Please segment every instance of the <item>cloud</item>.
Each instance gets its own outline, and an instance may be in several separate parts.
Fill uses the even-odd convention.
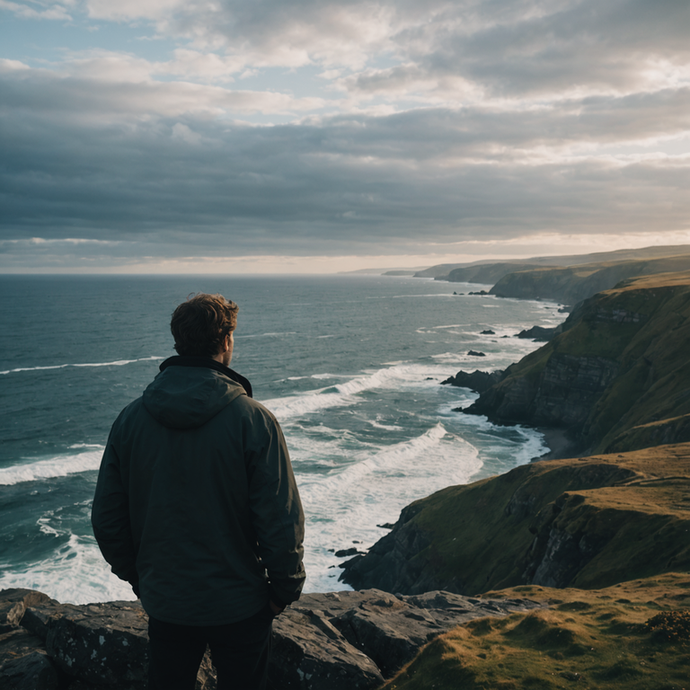
[[[686,0],[661,0],[653,5],[641,0],[453,0],[363,2],[197,0],[193,4],[174,0],[62,3],[75,16],[142,27],[167,46],[154,56],[132,41],[119,50],[96,48],[64,51],[59,61],[0,60],[3,126],[0,132],[1,234],[11,243],[0,246],[3,256],[62,254],[95,262],[104,254],[99,244],[69,245],[68,238],[117,243],[107,250],[124,263],[132,253],[181,261],[188,257],[420,253],[429,245],[514,240],[540,233],[600,234],[683,233],[688,230],[690,167],[690,46],[686,37],[690,8]]]
[[[63,5],[71,3],[56,4],[48,3],[33,3],[41,6],[45,6],[45,9],[35,9],[27,4],[11,2],[7,0],[0,0],[0,10],[6,10],[13,13],[17,17],[24,19],[57,20],[67,21],[71,20],[71,16]]]

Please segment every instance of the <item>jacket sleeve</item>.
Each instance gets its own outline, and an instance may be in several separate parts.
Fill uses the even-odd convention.
[[[112,430],[101,462],[91,516],[93,531],[103,556],[110,565],[114,574],[131,584],[137,593],[138,578],[135,565],[136,555],[131,532],[129,513],[129,498],[122,481],[119,458],[113,443],[115,424]]]
[[[266,409],[260,409],[262,430],[253,449],[249,453],[248,463],[249,475],[249,498],[253,525],[257,539],[258,553],[268,573],[271,599],[284,606],[299,598],[306,576],[303,564],[304,515],[285,440],[278,422]]]

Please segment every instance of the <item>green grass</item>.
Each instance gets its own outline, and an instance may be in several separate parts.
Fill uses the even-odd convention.
[[[690,575],[679,573],[628,582],[606,589],[587,591],[574,589],[560,590],[531,586],[487,593],[487,597],[523,597],[548,603],[550,608],[500,619],[480,619],[459,627],[429,643],[398,675],[383,686],[382,690],[490,690],[555,689],[576,687],[605,690],[690,690]]]

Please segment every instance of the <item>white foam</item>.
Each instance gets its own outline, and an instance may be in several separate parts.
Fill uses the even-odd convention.
[[[349,588],[336,580],[337,569],[329,568],[338,561],[329,550],[349,547],[355,539],[366,547],[385,534],[376,524],[395,521],[401,509],[412,501],[452,484],[467,483],[482,466],[477,449],[458,436],[447,431],[443,424],[437,423],[419,436],[387,447],[365,450],[349,455],[350,462],[321,476],[297,473],[298,480],[307,518],[308,530],[305,559],[307,564],[308,578],[305,591],[324,591]]]
[[[269,337],[281,337],[286,336],[297,335],[297,332],[265,332],[267,333],[255,334],[245,334],[239,335],[235,334],[234,337],[236,339],[247,339]]]
[[[5,375],[13,373],[37,371],[54,370],[68,368],[95,367],[123,366],[129,364],[146,361],[162,360],[166,358],[157,355],[129,360],[119,360],[107,362],[89,363],[69,363],[58,365],[53,365],[30,367],[17,368],[9,370],[0,371],[0,375]]]
[[[0,564],[0,568],[4,570],[0,576],[0,589],[11,588],[25,588],[38,590],[63,603],[83,604],[101,601],[124,600],[132,600],[136,598],[130,586],[111,573],[109,567],[103,559],[93,537],[70,534],[67,541],[56,549],[49,558],[9,570],[6,564]],[[42,531],[57,537],[61,535],[56,530],[46,531],[41,524]]]
[[[0,469],[0,485],[13,485],[18,483],[52,478],[70,475],[99,468],[104,447],[93,445],[94,449],[71,455],[64,455],[12,466]]]

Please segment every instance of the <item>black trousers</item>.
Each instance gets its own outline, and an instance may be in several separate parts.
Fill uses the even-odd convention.
[[[266,686],[271,643],[272,615],[268,606],[262,611],[247,619],[231,624],[216,626],[188,626],[166,623],[149,617],[149,690],[194,690],[198,670],[208,644],[218,679],[217,690],[264,690]]]

